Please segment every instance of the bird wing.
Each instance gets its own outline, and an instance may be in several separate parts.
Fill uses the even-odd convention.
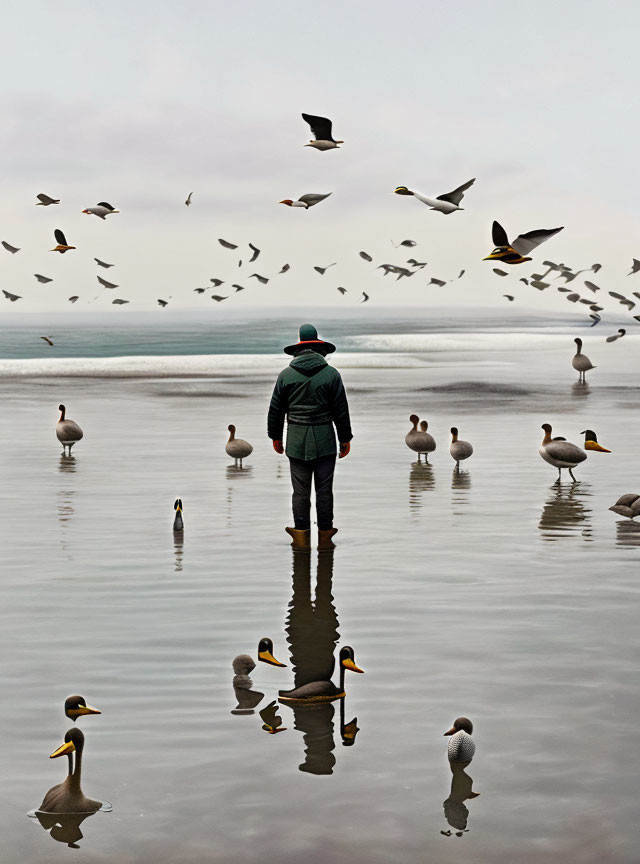
[[[227,299],[227,296],[215,295],[211,295],[211,299],[213,299],[219,302],[225,299]]]
[[[620,300],[626,300],[627,298],[620,294],[614,291],[608,291],[609,295],[614,298]]]
[[[14,247],[6,241],[2,241],[2,246],[8,251],[12,253],[14,253],[18,251],[20,251],[18,247]]]
[[[64,233],[59,229],[54,229],[54,236],[57,243],[64,246],[68,245]]]
[[[94,261],[100,266],[107,268],[114,266],[114,265],[101,261],[100,259],[94,258]]]
[[[570,443],[563,439],[555,438],[552,441],[545,445],[545,449],[549,455],[556,460],[571,463],[576,465],[588,458],[586,452],[582,450],[574,444]]]
[[[437,200],[445,201],[457,206],[464,196],[464,192],[474,184],[476,178],[474,178],[450,192],[437,196]]]
[[[218,242],[224,247],[230,249],[236,249],[238,248],[236,244],[231,243],[221,238],[218,238]]]
[[[43,193],[39,193],[36,197],[43,203],[48,204],[54,203],[54,199],[53,199],[49,196]]]
[[[69,302],[74,303],[79,299],[79,296],[78,295],[74,295],[68,298],[68,300]]]
[[[290,269],[290,265],[288,264],[284,264],[280,271],[278,275],[285,273]]]
[[[253,244],[249,243],[248,245],[250,249],[251,249],[253,253],[251,259],[250,257],[249,263],[253,262],[257,259],[260,254],[261,250],[254,246]]]
[[[332,193],[323,194],[315,193],[307,193],[301,196],[300,196],[298,200],[303,203],[307,204],[308,207],[311,207],[315,205],[330,196]]]
[[[14,302],[19,299],[21,299],[21,295],[15,295],[3,289],[2,289],[4,296],[12,302]]]
[[[335,141],[332,137],[332,121],[327,118],[317,116],[304,113],[302,113],[302,117],[309,125],[315,140]]]
[[[564,229],[562,225],[561,227],[552,229],[537,229],[518,236],[511,245],[513,249],[521,255],[525,255],[532,250]]]
[[[110,289],[114,289],[118,287],[119,286],[106,280],[99,276],[97,276],[97,278],[98,282],[106,288]]]
[[[107,202],[102,201],[104,202],[98,202],[98,207],[103,207],[112,212],[115,208]]]
[[[492,227],[492,241],[495,247],[508,246],[510,245],[507,234],[501,225],[496,221],[494,221]]]

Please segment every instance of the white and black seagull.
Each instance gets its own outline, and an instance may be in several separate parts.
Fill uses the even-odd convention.
[[[332,122],[330,119],[313,115],[302,113],[302,117],[309,125],[314,138],[305,145],[321,151],[325,151],[339,148],[340,144],[345,143],[341,140],[335,140],[332,136]]]

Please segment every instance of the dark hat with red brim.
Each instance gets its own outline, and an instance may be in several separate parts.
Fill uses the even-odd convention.
[[[323,356],[334,352],[336,348],[334,344],[319,339],[316,328],[310,324],[302,324],[299,330],[299,342],[284,348],[284,352],[291,355],[295,355],[304,350],[309,349],[323,355]]]

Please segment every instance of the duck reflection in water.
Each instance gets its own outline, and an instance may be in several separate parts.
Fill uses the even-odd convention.
[[[572,397],[577,398],[584,398],[588,396],[589,392],[589,386],[586,382],[582,383],[575,382],[572,386],[571,392]]]
[[[34,815],[40,824],[50,835],[53,839],[66,845],[71,848],[79,848],[78,843],[84,836],[80,828],[82,822],[94,815],[95,811],[91,813],[79,814],[69,814],[51,813],[36,811]]]
[[[550,490],[551,493],[543,508],[538,526],[543,540],[554,541],[564,537],[578,535],[588,542],[592,540],[591,509],[586,504],[591,495],[591,485],[578,480],[568,485],[558,484],[557,480]]]
[[[255,713],[255,709],[264,697],[264,693],[252,690],[253,684],[250,674],[256,667],[256,663],[250,655],[242,654],[233,659],[232,666],[234,672],[233,685],[237,706],[230,712],[235,715],[250,715]],[[269,638],[263,637],[258,644],[258,660],[272,666],[283,667],[286,665],[275,659],[273,652],[273,641]]]
[[[616,521],[616,545],[629,547],[632,546],[640,546],[640,524],[625,518],[625,520]]]
[[[409,479],[409,507],[411,512],[415,514],[421,509],[422,505],[421,493],[435,489],[435,478],[433,472],[433,466],[429,463],[415,462],[411,464]]]
[[[340,650],[340,687],[331,681],[335,670],[335,653],[339,638],[337,613],[333,602],[332,585],[334,555],[333,551],[318,555],[315,601],[311,598],[311,555],[293,555],[293,591],[286,628],[294,674],[294,689],[280,692],[278,701],[292,708],[294,715],[294,728],[304,734],[305,759],[298,770],[318,775],[332,775],[336,759],[334,753],[334,701],[341,700],[340,731],[343,744],[350,747],[354,744],[358,730],[357,718],[345,723],[344,704],[345,700],[344,681],[345,671],[363,672],[356,664],[353,649],[345,646]]]
[[[443,803],[444,814],[449,826],[455,830],[458,837],[467,831],[469,811],[465,801],[478,797],[479,793],[472,792],[473,779],[465,770],[468,766],[469,762],[451,762],[450,767],[452,775],[450,795]],[[446,836],[451,836],[452,832],[450,830],[440,832]]]
[[[76,459],[74,456],[62,454],[60,457],[58,465],[58,469],[60,473],[76,473]]]

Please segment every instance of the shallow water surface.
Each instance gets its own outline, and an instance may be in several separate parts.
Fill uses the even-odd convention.
[[[640,527],[607,511],[621,493],[640,490],[637,471],[638,349],[631,338],[624,354],[611,352],[581,389],[570,366],[571,339],[536,344],[414,351],[403,366],[380,355],[362,367],[343,355],[356,438],[336,474],[336,552],[294,557],[282,528],[289,522],[289,471],[265,438],[265,411],[278,361],[265,358],[263,370],[241,361],[200,378],[0,378],[3,489],[0,722],[4,737],[0,820],[5,861],[154,862],[368,862],[637,862],[638,604]],[[77,691],[104,713],[78,720],[86,736],[82,782],[85,794],[113,802],[113,812],[92,814],[78,825],[43,825],[25,817],[67,770],[63,760],[48,760],[71,724],[63,715],[63,698]],[[345,673],[346,700],[310,707],[269,704],[302,678],[337,676],[337,651],[350,644],[365,674]],[[591,453],[570,484],[537,454],[544,422],[578,444],[581,430],[592,427],[611,454]],[[474,720],[477,755],[467,768],[450,772],[443,733],[461,713]],[[261,636],[269,636],[285,669],[261,664],[234,690],[233,657],[255,652]],[[413,411],[426,418],[439,446],[425,466],[403,443]],[[54,430],[59,401],[86,432],[69,459],[61,456]],[[243,470],[231,466],[223,448],[230,421],[255,447]],[[447,450],[450,425],[475,446],[474,456],[456,473]],[[185,536],[172,533],[173,501],[184,500]],[[263,724],[286,729],[270,735]]]

